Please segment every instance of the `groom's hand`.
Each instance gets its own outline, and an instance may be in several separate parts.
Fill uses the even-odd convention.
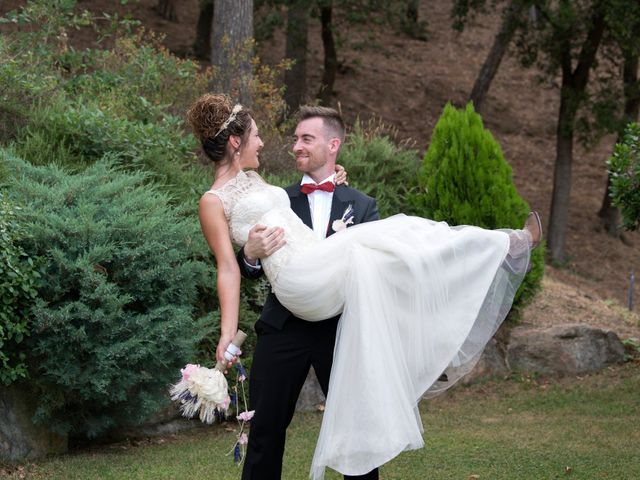
[[[244,247],[244,256],[248,263],[255,265],[258,259],[268,257],[278,250],[286,244],[283,227],[268,227],[258,224],[253,227],[249,232],[247,241]]]

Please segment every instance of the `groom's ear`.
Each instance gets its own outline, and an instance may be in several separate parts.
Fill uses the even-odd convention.
[[[339,138],[335,137],[330,140],[329,145],[330,151],[333,153],[337,153],[341,145],[341,141]]]

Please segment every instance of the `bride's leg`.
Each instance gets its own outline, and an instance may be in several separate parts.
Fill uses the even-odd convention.
[[[521,272],[530,270],[530,252],[539,245],[542,238],[542,229],[539,215],[535,212],[530,212],[522,229],[509,232],[509,237],[510,241],[508,253],[504,261],[503,265],[506,270],[513,274],[517,274]]]

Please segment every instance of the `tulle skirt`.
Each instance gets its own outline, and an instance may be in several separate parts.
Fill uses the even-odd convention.
[[[327,466],[347,475],[362,475],[392,459],[403,451],[423,447],[422,425],[418,409],[419,399],[442,392],[471,370],[508,311],[529,263],[529,244],[523,231],[486,230],[475,227],[455,227],[421,218],[397,215],[384,220],[357,225],[335,234],[299,255],[279,272],[271,284],[278,299],[298,317],[311,321],[319,321],[342,313],[339,323],[330,383],[321,429],[312,464],[311,477],[315,480],[322,479]],[[448,382],[437,381],[442,373],[447,373]]]

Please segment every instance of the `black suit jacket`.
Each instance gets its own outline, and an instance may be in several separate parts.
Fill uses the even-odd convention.
[[[341,218],[347,207],[351,204],[354,211],[354,224],[362,223],[380,219],[376,203],[374,199],[355,189],[342,185],[337,185],[333,195],[329,225],[328,236],[334,233],[331,227],[333,221]],[[293,314],[284,307],[278,300],[271,291],[267,298],[259,320],[278,329],[282,329],[285,323]],[[285,189],[290,199],[292,209],[308,227],[312,228],[311,214],[307,195],[300,192],[300,183],[295,183]],[[242,277],[253,279],[260,277],[263,273],[262,269],[257,270],[248,268],[244,261],[244,252],[243,247],[238,253],[237,257]]]

